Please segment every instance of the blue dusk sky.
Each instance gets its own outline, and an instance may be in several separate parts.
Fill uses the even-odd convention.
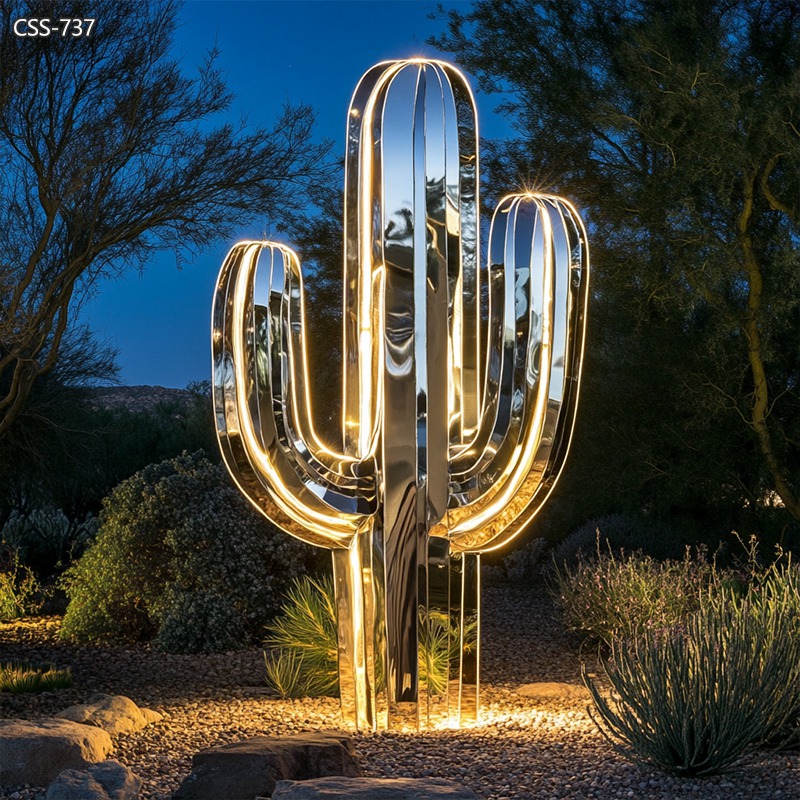
[[[363,72],[379,61],[417,56],[448,57],[424,42],[443,30],[444,22],[428,18],[438,5],[437,0],[252,0],[248,2],[225,2],[218,0],[189,0],[182,9],[173,51],[187,73],[192,73],[215,42],[220,51],[218,62],[236,99],[229,113],[236,122],[245,114],[249,124],[271,127],[284,102],[311,104],[317,113],[317,136],[333,140],[336,153],[343,152],[346,113],[351,94]],[[237,238],[259,238],[267,230],[244,223],[232,240],[221,240],[178,270],[174,253],[165,252],[149,263],[144,271],[100,284],[96,296],[82,309],[81,317],[98,335],[119,351],[120,379],[126,385],[148,384],[183,388],[191,381],[210,378],[210,310],[216,277],[224,255]],[[495,98],[477,94],[479,122],[483,136],[498,137],[509,131],[506,123],[493,112]],[[442,2],[445,7],[468,11],[470,2]]]

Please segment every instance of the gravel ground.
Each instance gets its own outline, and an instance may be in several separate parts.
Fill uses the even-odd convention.
[[[467,784],[483,799],[551,800],[601,798],[644,798],[654,800],[800,800],[800,756],[752,752],[727,774],[706,780],[674,778],[629,764],[614,752],[592,723],[584,702],[566,701],[537,702],[516,694],[518,685],[535,681],[581,681],[577,642],[557,623],[550,600],[543,592],[489,587],[483,588],[481,725],[473,728],[416,734],[386,733],[353,737],[364,774],[379,777],[441,777]],[[26,696],[0,695],[0,717],[36,718],[54,713],[97,692],[127,695],[139,704],[162,712],[164,719],[136,734],[117,736],[112,757],[133,769],[144,781],[142,799],[167,800],[190,770],[192,754],[203,748],[259,735],[331,729],[340,726],[337,701],[329,698],[281,701],[264,690],[262,653],[257,649],[207,656],[164,655],[146,647],[75,648],[57,641],[59,618],[48,618],[0,627],[0,660],[52,661],[60,666],[71,666],[75,680],[70,690]],[[45,800],[42,787],[18,787],[1,796],[15,800]]]

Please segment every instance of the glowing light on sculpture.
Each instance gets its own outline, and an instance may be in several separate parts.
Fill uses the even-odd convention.
[[[465,77],[447,62],[414,60],[380,63],[362,77],[350,105],[347,135],[344,226],[344,367],[342,448],[335,452],[316,436],[311,411],[313,388],[306,362],[303,283],[298,258],[288,247],[270,242],[242,242],[231,248],[219,276],[213,311],[214,398],[218,435],[225,462],[241,490],[259,510],[288,533],[332,551],[338,620],[340,689],[344,718],[357,729],[468,724],[477,720],[479,672],[479,554],[511,542],[543,505],[564,465],[574,422],[584,341],[589,266],[585,230],[573,205],[557,197],[527,193],[503,197],[492,218],[486,268],[480,268],[477,125],[474,101]],[[435,676],[432,654],[437,652],[443,665]]]

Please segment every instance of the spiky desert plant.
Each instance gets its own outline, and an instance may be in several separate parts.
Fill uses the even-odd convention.
[[[334,587],[330,577],[316,579],[305,576],[295,581],[278,616],[267,628],[265,660],[267,685],[282,697],[334,695],[338,692],[339,679],[337,667],[338,649]],[[447,687],[449,663],[457,657],[461,644],[458,637],[458,626],[441,614],[426,619],[427,624],[422,626],[419,647],[419,678],[433,695],[442,695]],[[468,623],[467,637],[472,638],[477,621]],[[376,660],[380,677],[383,662],[380,658]]]
[[[267,657],[267,684],[282,696],[287,687],[300,694],[288,694],[284,696],[300,696],[310,694],[335,695],[338,691],[338,641],[333,581],[327,576],[319,579],[304,577],[296,580],[287,593],[286,600],[274,621],[268,625],[265,643],[270,653]]]
[[[71,686],[73,678],[70,668],[58,669],[52,664],[39,667],[17,662],[0,664],[0,692],[21,693],[44,691],[51,691]]]
[[[292,698],[311,697],[334,694],[331,688],[331,679],[330,670],[319,671],[308,665],[302,652],[291,648],[279,648],[264,653],[267,685],[283,699]],[[338,675],[334,675],[336,682],[338,688]]]
[[[610,659],[605,663],[605,673],[612,690],[610,698],[584,673],[584,680],[594,699],[593,718],[601,731],[621,755],[684,777],[718,774],[739,758],[749,745],[761,741],[786,724],[792,709],[786,706],[787,687],[797,686],[800,676],[800,639],[797,616],[785,613],[787,607],[779,602],[763,602],[750,594],[742,599],[730,591],[704,603],[685,625],[663,630],[639,630],[634,638],[612,639]]]

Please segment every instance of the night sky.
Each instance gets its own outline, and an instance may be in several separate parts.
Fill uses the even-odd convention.
[[[378,61],[416,56],[447,57],[425,43],[426,38],[443,30],[443,22],[427,18],[439,4],[433,0],[322,0],[255,0],[248,2],[195,1],[184,4],[173,51],[187,73],[192,73],[215,42],[221,52],[217,64],[224,70],[228,87],[237,97],[229,113],[236,123],[245,114],[249,124],[271,127],[284,102],[312,104],[317,113],[317,136],[333,140],[337,154],[343,151],[346,111],[355,85],[366,70]],[[96,335],[118,349],[122,384],[148,384],[182,388],[192,381],[210,378],[210,309],[216,277],[224,255],[236,240],[270,235],[266,220],[255,226],[244,224],[231,240],[222,240],[178,270],[174,253],[164,252],[140,273],[101,284],[96,298],[81,313]],[[502,136],[507,130],[506,124],[492,112],[495,99],[477,94],[479,120],[482,136]],[[470,2],[445,2],[444,6],[468,10]]]

